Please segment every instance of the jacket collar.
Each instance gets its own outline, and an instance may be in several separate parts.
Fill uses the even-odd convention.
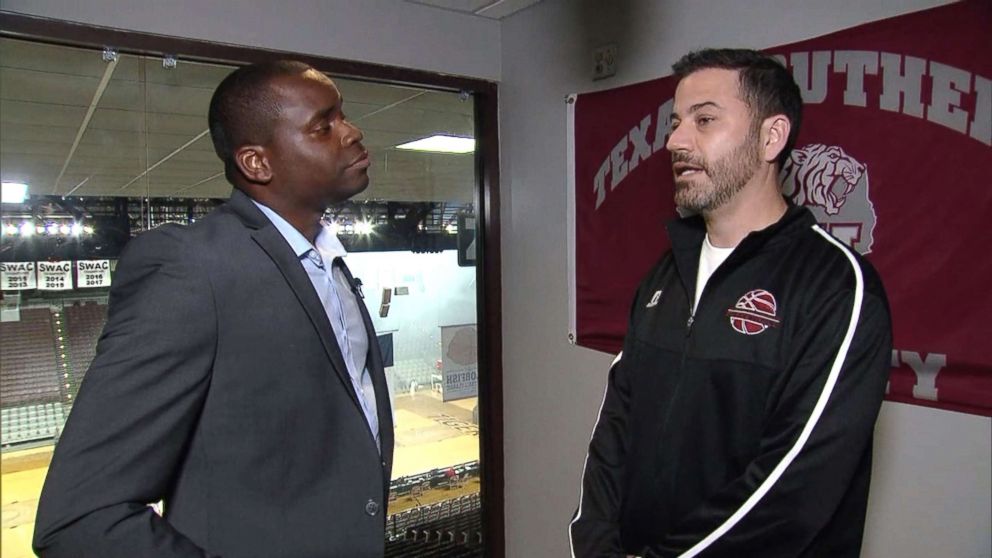
[[[666,226],[672,246],[672,253],[686,292],[694,295],[701,246],[706,234],[705,222],[701,216],[696,215],[671,221]],[[750,232],[742,240],[720,268],[728,268],[749,257],[761,249],[767,244],[778,242],[800,230],[808,228],[816,223],[815,216],[805,207],[797,206],[787,199],[788,208],[784,215],[776,222],[763,229]]]

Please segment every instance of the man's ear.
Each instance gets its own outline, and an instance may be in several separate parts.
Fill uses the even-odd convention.
[[[272,172],[264,146],[254,145],[247,145],[237,149],[234,154],[234,160],[240,172],[249,182],[259,184],[266,184],[270,182],[272,178]]]
[[[762,156],[765,161],[769,163],[773,163],[785,147],[791,130],[791,123],[785,115],[779,114],[768,117],[763,121],[761,129],[761,138]]]

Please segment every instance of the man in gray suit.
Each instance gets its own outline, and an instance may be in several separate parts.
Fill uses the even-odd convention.
[[[33,546],[41,556],[145,557],[172,556],[275,557],[381,556],[384,551],[384,522],[394,448],[390,404],[373,325],[342,257],[345,249],[320,219],[328,206],[345,200],[367,188],[369,161],[360,130],[346,120],[339,91],[329,78],[300,62],[275,62],[241,68],[226,78],[217,89],[210,105],[210,133],[234,190],[229,202],[191,227],[163,226],[134,238],[120,260],[110,297],[108,321],[53,459],[40,502]],[[158,516],[146,504],[164,499],[164,516]]]

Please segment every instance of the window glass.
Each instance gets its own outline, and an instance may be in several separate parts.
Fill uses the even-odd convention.
[[[49,449],[57,440],[93,356],[107,313],[108,295],[120,253],[130,238],[165,223],[191,224],[224,202],[231,190],[210,142],[206,115],[212,91],[234,66],[127,54],[4,38],[0,40],[0,164],[3,192],[0,262],[3,266],[2,317],[0,321],[2,444],[5,457]],[[350,252],[346,261],[359,281],[387,363],[386,372],[395,420],[395,454],[387,530],[390,553],[408,555],[418,527],[452,532],[438,549],[465,545],[467,556],[481,554],[479,454],[475,238],[476,171],[471,138],[475,137],[473,97],[467,94],[334,78],[345,99],[345,114],[363,130],[372,161],[370,186],[363,194],[329,210],[325,217]],[[434,135],[470,140],[460,153],[424,152],[398,147]],[[4,537],[3,555],[25,555],[27,537]],[[31,530],[35,510],[24,511],[22,524],[8,525],[6,502],[4,527]],[[40,492],[42,473],[28,491]],[[27,185],[24,199],[18,199],[19,185]]]

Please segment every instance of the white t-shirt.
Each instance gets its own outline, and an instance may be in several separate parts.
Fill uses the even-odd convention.
[[[718,267],[727,259],[735,247],[725,248],[714,247],[710,242],[707,234],[701,246],[693,308],[694,313],[702,292],[708,280]]]

